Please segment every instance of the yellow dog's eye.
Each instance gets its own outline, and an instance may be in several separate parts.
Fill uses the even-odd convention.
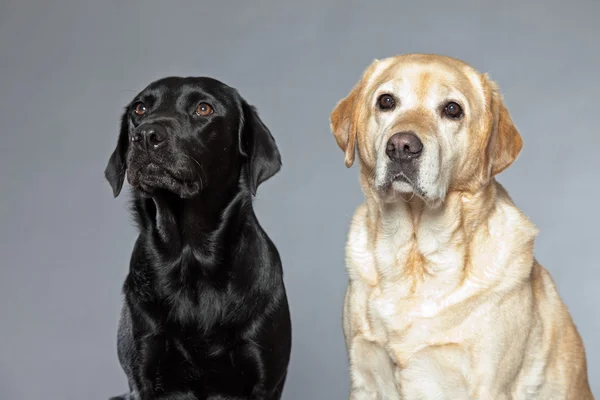
[[[200,103],[197,107],[195,111],[196,114],[200,116],[207,116],[213,113],[213,109],[212,108],[209,104],[205,103]]]
[[[448,117],[453,119],[457,119],[463,116],[463,111],[461,107],[455,102],[450,102],[445,106],[444,110],[444,114]]]
[[[380,96],[379,95],[378,101],[377,103],[379,108],[382,110],[387,110],[391,109],[395,106],[395,102],[394,97],[388,94],[384,94]]]

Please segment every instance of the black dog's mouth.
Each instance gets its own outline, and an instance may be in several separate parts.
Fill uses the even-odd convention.
[[[158,189],[166,190],[174,193],[178,195],[182,198],[189,198],[198,194],[201,189],[201,185],[197,182],[189,180],[170,170],[155,163],[150,163],[137,167],[130,167],[127,171],[127,177],[131,186],[144,193],[150,195],[154,194]]]

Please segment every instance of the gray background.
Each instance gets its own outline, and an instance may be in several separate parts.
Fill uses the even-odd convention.
[[[115,201],[102,174],[117,137],[118,119],[123,106],[150,81],[167,75],[211,75],[236,87],[259,111],[278,141],[285,165],[279,174],[261,187],[255,204],[259,218],[281,252],[293,319],[294,345],[284,400],[347,399],[349,380],[341,327],[342,300],[347,281],[344,263],[344,244],[351,215],[362,199],[356,166],[348,170],[329,130],[329,113],[340,98],[346,95],[371,60],[405,52],[438,52],[462,58],[498,81],[526,144],[519,160],[500,177],[517,203],[542,231],[535,248],[540,261],[550,270],[584,340],[588,354],[589,374],[596,395],[600,395],[599,245],[600,133],[598,126],[600,82],[600,5],[598,1],[475,2],[471,1],[410,2],[321,0],[285,1],[161,1],[3,0],[0,4],[0,252],[0,400],[100,400],[124,392],[127,384],[118,364],[115,347],[121,288],[135,236],[126,208],[127,191]]]

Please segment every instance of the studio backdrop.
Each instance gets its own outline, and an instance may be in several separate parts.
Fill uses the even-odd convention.
[[[463,59],[499,83],[509,110],[524,139],[524,148],[516,163],[499,177],[516,203],[541,231],[535,246],[537,259],[550,271],[586,345],[590,382],[596,395],[600,395],[600,263],[599,259],[600,135],[598,125],[600,82],[600,3],[596,1],[376,1],[311,0],[297,1],[175,1],[3,0],[0,9],[0,400],[101,400],[126,391],[126,381],[116,355],[116,332],[123,283],[136,233],[127,208],[127,190],[116,200],[102,174],[116,140],[122,107],[151,80],[170,75],[212,76],[234,86],[256,107],[276,139],[284,162],[280,173],[260,187],[254,203],[258,218],[278,248],[283,262],[293,324],[293,347],[284,400],[334,400],[347,398],[349,390],[348,366],[341,324],[343,298],[348,279],[344,263],[344,249],[351,216],[363,199],[356,165],[348,170],[329,128],[329,115],[338,100],[346,95],[372,60],[406,52],[438,53]]]

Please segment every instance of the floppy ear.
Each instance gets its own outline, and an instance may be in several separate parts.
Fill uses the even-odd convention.
[[[129,129],[128,114],[126,110],[121,119],[120,131],[116,147],[111,155],[104,173],[107,180],[112,188],[115,199],[121,191],[126,172],[126,155],[129,144]]]
[[[356,128],[355,101],[356,103],[361,87],[361,81],[354,86],[348,96],[338,102],[330,116],[330,127],[338,145],[345,153],[345,164],[347,168],[351,167],[354,161],[357,135]]]
[[[502,96],[497,85],[493,81],[488,81],[491,92],[491,110],[493,123],[492,126],[492,132],[488,146],[488,153],[490,160],[490,176],[495,176],[510,166],[517,158],[523,146],[522,137],[513,122],[507,109],[504,104]]]
[[[247,158],[244,166],[248,187],[253,197],[256,193],[259,185],[274,175],[280,170],[282,165],[280,153],[274,139],[269,130],[259,117],[256,108],[244,102],[242,106],[243,112],[243,117],[239,132],[239,139],[240,153]]]

